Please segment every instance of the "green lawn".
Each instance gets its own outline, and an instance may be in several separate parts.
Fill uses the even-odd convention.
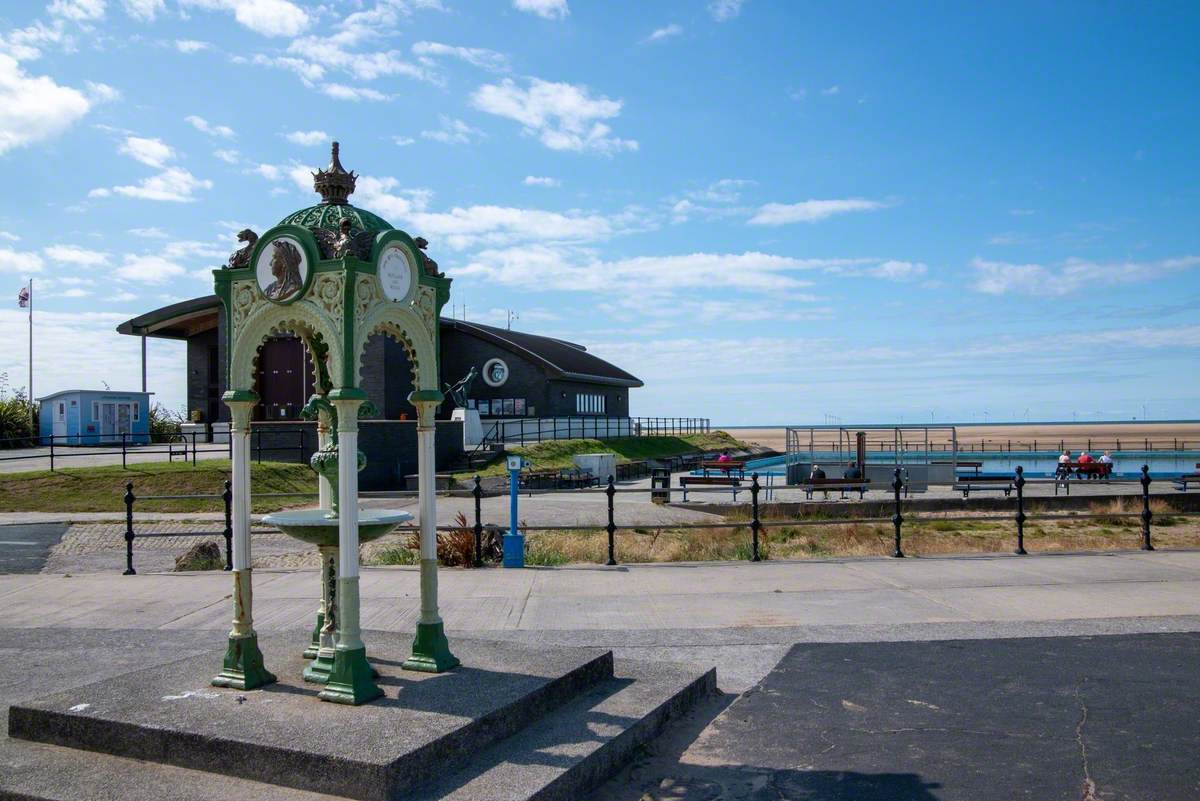
[[[126,482],[133,482],[135,496],[220,494],[230,473],[230,462],[226,460],[206,460],[194,465],[182,463],[150,463],[131,465],[129,469],[111,466],[0,474],[0,511],[109,512],[124,513],[124,497]],[[316,476],[307,465],[265,462],[251,465],[252,493],[295,492],[317,492]],[[136,502],[135,511],[222,511],[224,503],[218,498],[208,499]],[[292,506],[311,505],[316,498],[254,498],[252,511],[264,512]]]
[[[573,467],[572,457],[580,454],[609,452],[617,454],[617,463],[643,460],[703,451],[745,448],[744,444],[722,430],[708,433],[676,436],[632,437],[602,440],[592,439],[571,439],[550,441],[506,449],[509,453],[523,456],[530,463],[533,470],[559,469]],[[506,472],[503,460],[498,460],[481,470],[454,474],[457,480],[468,480],[477,472],[480,476],[502,475]]]

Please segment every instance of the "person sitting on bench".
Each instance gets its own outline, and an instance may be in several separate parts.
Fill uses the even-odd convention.
[[[1109,451],[1105,450],[1099,459],[1098,462],[1100,466],[1100,478],[1110,478],[1113,468],[1113,460]]]
[[[812,483],[825,480],[827,477],[824,471],[816,464],[814,464],[810,473],[809,482]],[[823,490],[823,494],[824,498],[828,499],[828,490]]]
[[[858,466],[856,462],[850,462],[848,468],[843,473],[843,479],[860,480],[863,478],[862,470]]]
[[[1071,459],[1069,451],[1064,450],[1058,459],[1055,478],[1058,479],[1065,479],[1069,477],[1071,472],[1070,467]]]
[[[1077,461],[1078,466],[1077,475],[1081,478],[1086,478],[1090,479],[1095,477],[1095,472],[1092,466],[1095,460],[1087,451],[1081,451]]]

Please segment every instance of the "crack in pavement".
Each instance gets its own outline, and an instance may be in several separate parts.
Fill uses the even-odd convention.
[[[1088,709],[1082,698],[1080,691],[1082,684],[1086,682],[1086,678],[1082,678],[1076,685],[1074,691],[1074,696],[1079,706],[1081,713],[1080,719],[1075,728],[1075,737],[1080,749],[1083,777],[1081,801],[1098,801],[1096,783],[1090,778],[1090,769],[1087,749],[1083,734],[1088,717]]]

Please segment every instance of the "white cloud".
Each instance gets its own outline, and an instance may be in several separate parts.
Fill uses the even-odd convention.
[[[21,237],[8,231],[0,231],[0,239],[4,239],[13,242],[20,241]]]
[[[809,200],[792,204],[770,203],[763,205],[748,222],[755,225],[782,225],[800,222],[817,222],[838,214],[875,210],[886,207],[884,203],[867,199],[849,198],[851,199]]]
[[[91,22],[104,18],[106,5],[105,0],[54,0],[47,6],[47,11],[52,15],[60,17],[76,22]]]
[[[656,29],[642,41],[645,43],[652,43],[661,41],[681,35],[683,31],[682,26],[676,23],[672,23]]]
[[[719,22],[727,21],[739,15],[745,0],[712,0],[708,5],[708,10],[713,19]]]
[[[896,281],[907,281],[924,275],[927,271],[927,267],[924,263],[893,260],[888,260],[875,267],[868,269],[867,274],[887,280]]]
[[[530,78],[528,89],[523,89],[510,79],[504,79],[500,84],[484,84],[472,94],[471,101],[475,107],[485,112],[514,120],[521,124],[527,133],[538,136],[543,145],[555,150],[589,151],[605,154],[637,149],[637,142],[610,136],[612,128],[600,121],[615,118],[620,112],[623,102],[602,96],[593,98],[586,86]]]
[[[0,52],[8,55],[16,61],[36,60],[43,55],[42,50],[48,46],[61,46],[67,49],[73,46],[73,40],[66,32],[61,20],[55,20],[50,26],[38,20],[24,28],[15,28],[0,35]]]
[[[195,200],[194,193],[200,189],[211,189],[213,185],[212,180],[198,179],[185,169],[172,166],[155,175],[144,179],[136,185],[115,186],[111,191],[124,196],[149,200],[171,202],[191,202]]]
[[[495,72],[504,72],[509,69],[508,58],[503,54],[491,49],[454,46],[436,42],[422,41],[414,43],[412,47],[413,54],[419,57],[426,64],[432,67],[437,57],[451,57],[456,58],[483,69]]]
[[[976,274],[972,288],[983,293],[997,295],[1012,293],[1046,296],[1064,296],[1084,289],[1149,281],[1200,266],[1200,256],[1185,256],[1177,258],[1154,261],[1101,263],[1072,257],[1055,267],[1033,263],[1021,264],[991,261],[977,257],[970,263]]]
[[[159,139],[133,136],[128,136],[119,148],[120,152],[146,165],[157,168],[161,168],[175,157],[173,149]]]
[[[59,85],[49,76],[31,76],[25,73],[13,57],[0,53],[0,153],[55,137],[64,132],[87,113],[95,101],[75,89]]]
[[[422,138],[449,144],[470,144],[486,137],[485,133],[481,130],[470,126],[462,120],[451,118],[445,115],[439,115],[441,127],[435,130],[425,130],[420,133]]]
[[[85,86],[87,90],[87,96],[90,102],[94,104],[100,104],[114,101],[120,97],[120,92],[107,84],[89,81],[85,81]]]
[[[836,95],[840,93],[840,88],[838,85],[834,85],[821,90],[821,94],[825,96],[831,96]]]
[[[513,7],[518,10],[534,14],[545,19],[563,19],[569,15],[569,10],[567,0],[513,0]]]
[[[130,17],[142,22],[152,22],[158,13],[164,10],[165,6],[163,0],[123,0],[123,5],[126,12]]]
[[[561,180],[551,177],[526,175],[522,183],[527,186],[556,187],[561,186]]]
[[[134,228],[128,229],[130,233],[138,237],[156,239],[163,239],[168,238],[168,234],[160,228],[156,227],[146,227],[144,228]]]
[[[413,137],[395,136],[393,138],[394,143],[398,146],[404,147],[412,144],[416,141]]]
[[[195,40],[176,40],[175,45],[177,50],[182,53],[189,54],[201,51],[210,48],[211,44],[207,42]]]
[[[275,165],[264,163],[260,163],[250,171],[270,181],[278,181],[285,175],[285,169]]]
[[[387,95],[368,87],[353,87],[335,83],[321,85],[321,92],[335,99],[359,102],[363,100],[376,101],[383,101],[388,99]]]
[[[292,143],[303,146],[312,146],[324,143],[328,141],[329,137],[326,132],[319,130],[313,130],[309,131],[294,131],[285,135],[285,138]]]
[[[184,119],[195,128],[205,134],[222,138],[231,138],[236,135],[233,129],[224,125],[213,125],[203,118],[195,115],[189,115]]]
[[[71,264],[88,267],[103,265],[108,263],[109,257],[108,253],[70,245],[52,245],[43,248],[43,254],[52,262]]]
[[[89,190],[88,197],[97,198],[109,197],[111,194],[111,190],[103,187],[99,187]]]
[[[0,273],[26,274],[31,273],[37,273],[41,271],[44,263],[41,256],[33,252],[22,252],[0,247]]]
[[[181,0],[181,5],[197,7],[207,10],[232,11],[238,23],[255,32],[265,36],[295,37],[309,27],[311,19],[305,10],[289,0]]]
[[[56,297],[76,298],[85,297],[91,294],[90,291],[77,287],[75,287],[56,293]]]
[[[219,149],[214,151],[213,155],[217,158],[230,164],[238,164],[240,160],[240,155],[237,150],[229,149]]]
[[[165,284],[169,279],[178,277],[186,274],[186,270],[181,266],[161,256],[153,255],[143,255],[125,254],[124,263],[113,271],[114,276],[122,280],[155,285]]]
[[[847,260],[800,259],[750,251],[739,253],[696,253],[668,256],[647,256],[602,262],[591,253],[565,248],[536,244],[501,250],[483,250],[463,268],[452,270],[455,276],[476,276],[503,284],[543,290],[587,291],[621,295],[631,292],[675,293],[680,290],[727,289],[748,292],[787,292],[809,286],[812,282],[797,275],[841,264]]]

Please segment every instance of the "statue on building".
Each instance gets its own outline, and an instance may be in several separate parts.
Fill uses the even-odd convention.
[[[461,379],[453,385],[446,384],[446,393],[451,397],[458,408],[467,408],[467,400],[471,384],[478,375],[476,367],[473,364],[468,373]]]
[[[443,273],[439,272],[437,262],[428,257],[425,251],[429,244],[427,240],[418,236],[414,241],[418,248],[422,259],[425,273],[433,277],[443,277]]]
[[[249,266],[252,252],[259,238],[257,234],[252,230],[248,228],[239,232],[237,236],[238,241],[247,243],[244,246],[234,251],[229,257],[227,261],[227,267],[231,269],[242,268]]]

